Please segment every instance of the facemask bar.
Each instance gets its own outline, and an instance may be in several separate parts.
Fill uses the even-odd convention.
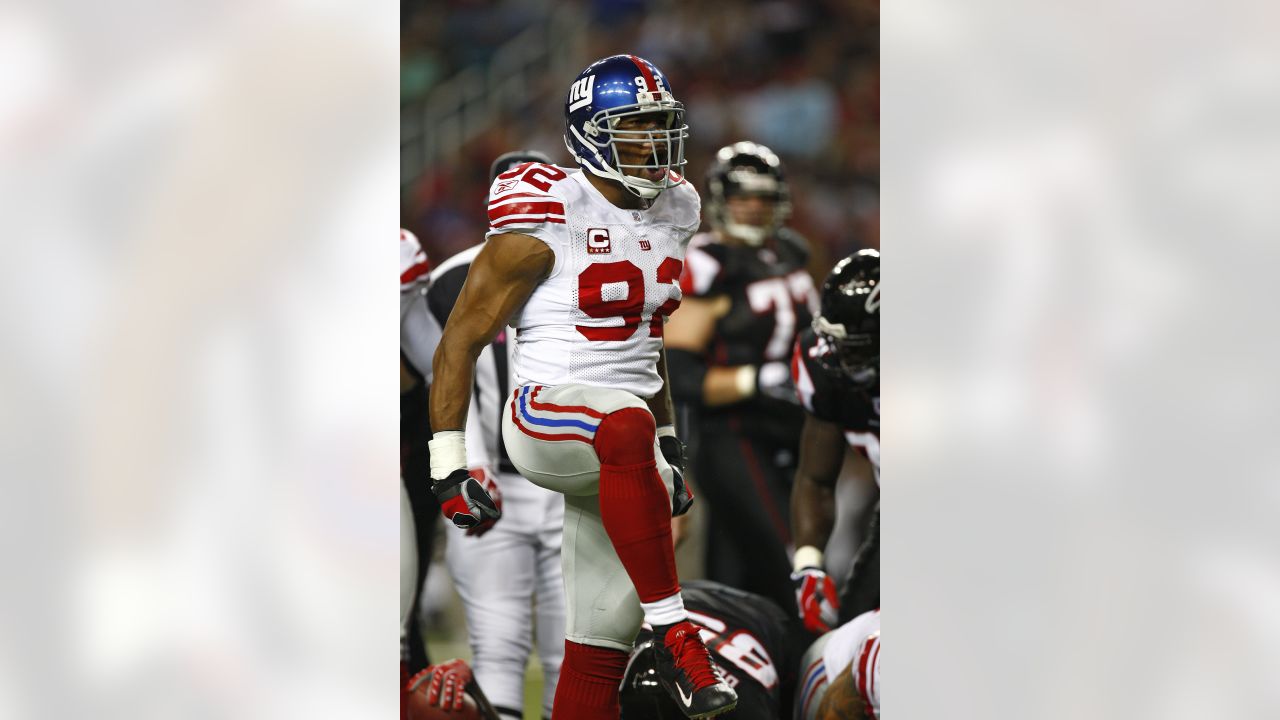
[[[739,192],[729,193],[721,183],[715,182],[712,187],[712,202],[709,209],[712,213],[712,220],[720,225],[725,233],[751,246],[759,246],[782,227],[790,216],[791,205],[784,192],[785,181],[779,181],[772,177],[750,172],[731,171],[730,175],[739,188]],[[762,226],[758,226],[735,222],[728,207],[729,198],[752,193],[766,196],[774,204],[769,222]]]
[[[683,123],[683,104],[672,101],[651,106],[637,105],[627,106],[622,110],[606,110],[599,113],[583,126],[586,137],[573,126],[569,128],[577,140],[592,151],[595,159],[605,170],[600,170],[589,163],[584,167],[593,173],[619,182],[631,192],[643,198],[650,199],[680,182],[670,177],[673,171],[682,174],[687,162],[684,157],[685,141],[688,137],[688,126]],[[654,130],[615,130],[618,122],[628,117],[666,112],[668,126],[682,123],[677,127]],[[622,164],[618,148],[618,143],[652,144],[651,162],[644,164]],[[628,169],[663,170],[662,179],[655,181],[625,174]],[[601,151],[607,148],[614,162],[607,163]]]
[[[843,324],[830,323],[819,314],[813,321],[813,328],[830,348],[830,352],[824,353],[820,358],[820,363],[830,371],[841,373],[858,387],[868,387],[878,382],[879,368],[879,359],[878,346],[871,335],[860,334],[848,335]]]

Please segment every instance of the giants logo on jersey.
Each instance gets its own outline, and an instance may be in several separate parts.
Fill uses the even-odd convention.
[[[611,252],[611,242],[608,229],[598,228],[592,228],[587,230],[587,250],[588,254],[605,254]]]

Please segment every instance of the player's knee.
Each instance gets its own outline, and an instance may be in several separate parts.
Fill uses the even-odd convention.
[[[601,463],[611,465],[633,465],[655,460],[653,445],[655,440],[656,424],[652,415],[646,408],[628,407],[609,414],[601,422],[597,430],[594,444]]]

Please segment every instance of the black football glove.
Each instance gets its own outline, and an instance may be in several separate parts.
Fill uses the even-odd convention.
[[[440,504],[443,516],[459,528],[470,529],[478,526],[488,520],[495,520],[501,517],[501,510],[479,481],[472,477],[464,467],[453,471],[444,480],[433,480],[432,491]]]
[[[673,476],[673,518],[687,513],[693,504],[694,496],[683,479],[684,465],[685,467],[684,445],[677,437],[667,435],[658,438],[660,449],[664,458],[672,468]]]

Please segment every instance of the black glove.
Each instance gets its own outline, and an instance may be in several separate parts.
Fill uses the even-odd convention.
[[[683,479],[684,465],[685,467],[684,445],[677,437],[669,435],[658,437],[660,449],[664,458],[672,468],[673,474],[673,518],[687,513],[693,504],[694,496]]]
[[[474,528],[487,520],[501,518],[501,510],[481,484],[463,468],[452,471],[444,480],[433,480],[432,491],[439,502],[443,516],[459,528],[466,529]]]

